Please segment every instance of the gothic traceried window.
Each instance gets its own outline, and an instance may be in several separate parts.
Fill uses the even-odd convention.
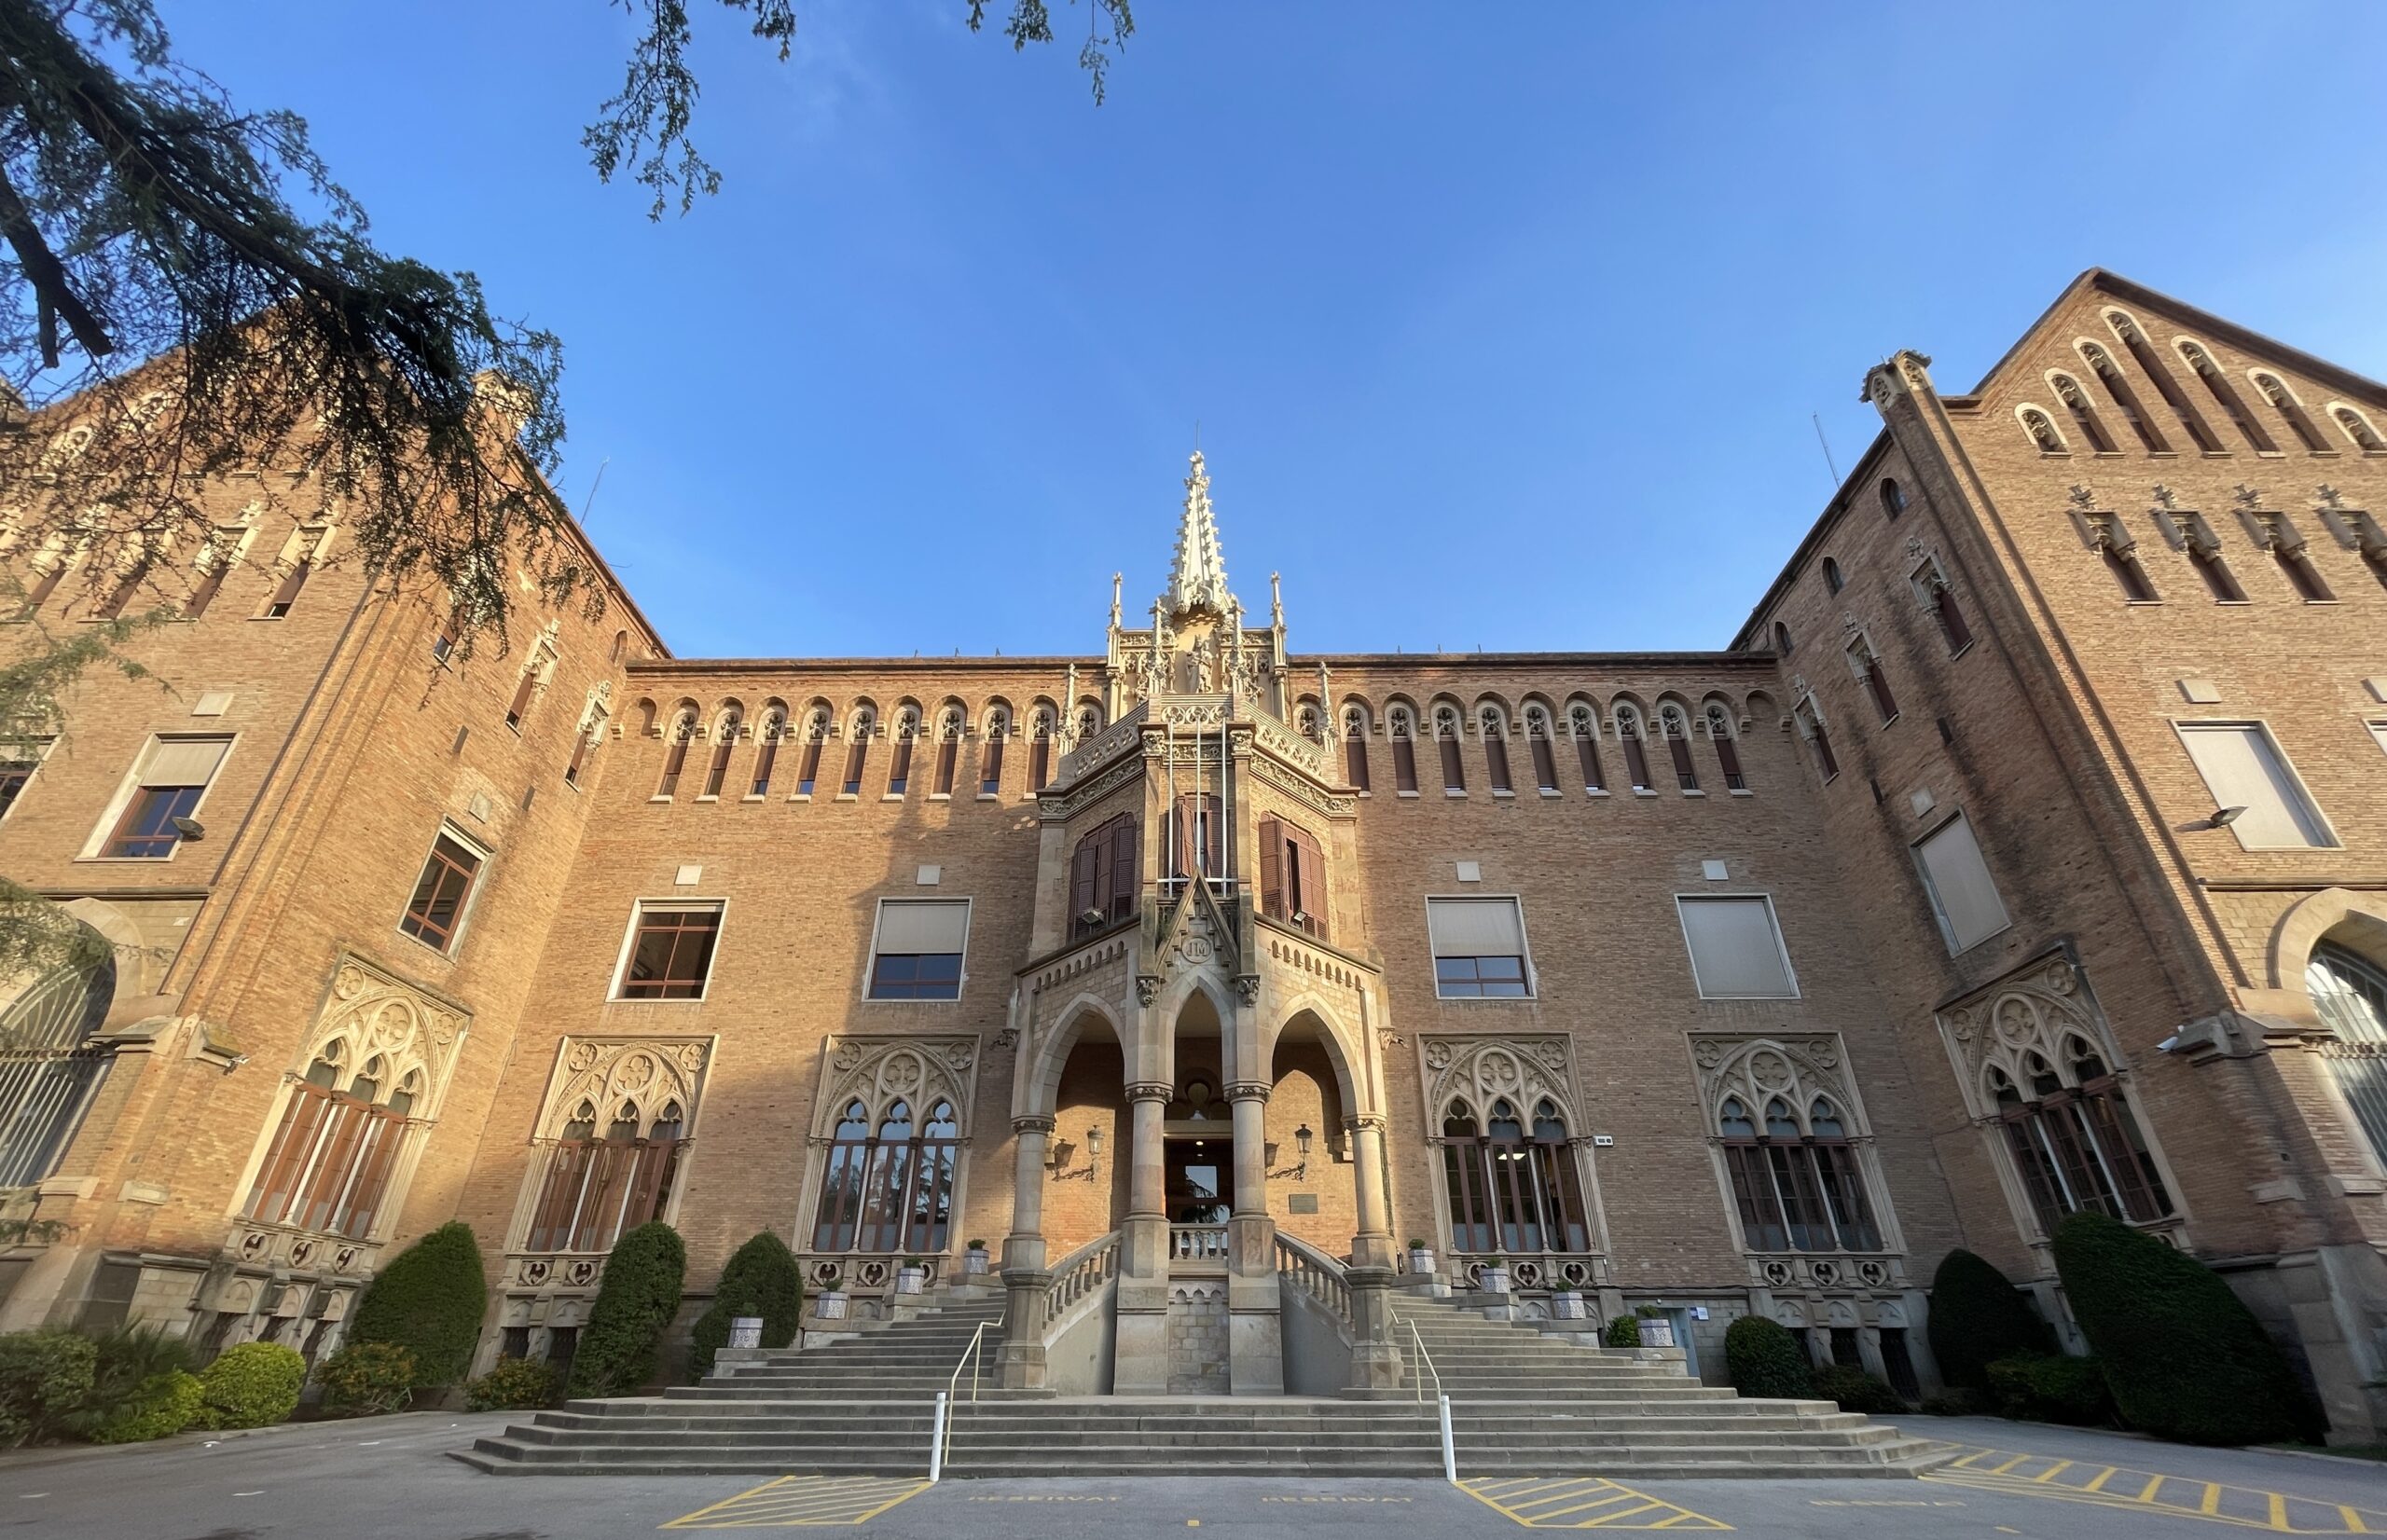
[[[2366,417],[2353,406],[2341,404],[2332,404],[2328,409],[2330,415],[2357,447],[2366,453],[2387,453],[2387,440],[2383,440]]]
[[[974,1080],[975,1043],[959,1039],[904,1040],[843,1039],[834,1047],[817,1129],[819,1182],[811,1218],[811,1251],[929,1257],[952,1247],[965,1133],[959,1109],[966,1107]]]
[[[1428,1043],[1431,1104],[1438,1107],[1438,1145],[1453,1250],[1462,1255],[1500,1255],[1516,1258],[1586,1253],[1595,1249],[1584,1175],[1571,1127],[1566,1049],[1554,1039],[1433,1039]],[[1539,1261],[1521,1261],[1526,1281],[1565,1287],[1566,1282],[1547,1277]]]
[[[1668,702],[1659,708],[1659,721],[1672,766],[1680,789],[1687,793],[1701,790],[1691,752],[1688,715],[1678,704]]]
[[[948,707],[940,713],[936,729],[935,762],[932,776],[931,795],[951,797],[958,770],[959,746],[963,736],[963,717],[959,707]]]
[[[807,712],[803,731],[795,795],[808,798],[814,793],[821,762],[829,732],[830,714],[825,707],[816,707]]]
[[[1628,705],[1619,705],[1615,709],[1615,726],[1625,762],[1632,789],[1638,793],[1654,790],[1644,741],[1643,721],[1637,708]]]
[[[1594,708],[1587,703],[1576,702],[1568,707],[1566,717],[1569,736],[1574,744],[1578,767],[1586,792],[1602,792],[1606,791],[1603,767],[1599,754],[1598,719]]]
[[[2039,407],[2027,406],[2018,409],[2018,417],[2033,443],[2043,454],[2061,455],[2069,453],[2068,447],[2049,414]]]
[[[709,1056],[709,1044],[702,1038],[566,1039],[559,1048],[562,1079],[532,1138],[533,1153],[525,1189],[531,1195],[517,1249],[541,1252],[607,1252],[622,1233],[669,1215]]]
[[[1360,792],[1370,791],[1368,740],[1369,722],[1365,708],[1356,704],[1345,708],[1343,724],[1346,779]]]
[[[987,711],[983,751],[981,756],[979,795],[983,797],[998,796],[1000,791],[1005,749],[1011,734],[1011,718],[1008,708],[999,706]]]
[[[2387,970],[2351,948],[2325,940],[2314,948],[2304,980],[2322,1024],[2330,1030],[2331,1038],[2315,1046],[2378,1159],[2387,1164]]]
[[[1732,1039],[1694,1038],[1694,1054],[1710,1111],[1712,1134],[1745,1246],[1752,1252],[1873,1252],[1887,1246],[1873,1193],[1879,1180],[1870,1166],[1869,1132],[1858,1125],[1847,1079],[1843,1049],[1836,1039]]]

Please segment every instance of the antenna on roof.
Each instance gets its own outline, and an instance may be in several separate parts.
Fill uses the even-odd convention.
[[[1841,479],[1825,434],[1820,423],[1819,414],[1811,413],[1811,419],[1830,475],[1831,487],[1835,491],[1840,488]]]

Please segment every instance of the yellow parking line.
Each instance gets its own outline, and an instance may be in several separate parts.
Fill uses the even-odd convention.
[[[2357,1510],[2351,1506],[2340,1505],[2338,1510],[2341,1519],[2350,1533],[2372,1533],[2364,1523]]]
[[[2093,1493],[2102,1492],[2107,1481],[2119,1472],[2119,1467],[2108,1466],[2101,1470],[2081,1491]]]
[[[926,1490],[931,1484],[924,1480],[873,1478],[782,1477],[659,1526],[663,1529],[737,1529],[780,1527],[849,1527],[866,1522]]]
[[[2015,1456],[2011,1451],[1974,1449],[1953,1463],[1923,1475],[1925,1480],[2009,1495],[2038,1497],[2118,1508],[2132,1508],[2285,1534],[2372,1534],[2387,1533],[2387,1513],[2281,1492],[2118,1466],[2084,1467],[2072,1461],[2054,1461],[2048,1469],[2033,1474],[2027,1466],[2049,1456]],[[2118,1478],[2142,1481],[2133,1493]]]
[[[1459,1482],[1459,1490],[1523,1527],[1583,1530],[1623,1530],[1686,1529],[1730,1531],[1730,1524],[1604,1478],[1591,1478],[1548,1482],[1478,1478]]]
[[[2038,1482],[2049,1482],[2063,1471],[2072,1467],[2075,1462],[2064,1460],[2057,1463],[2045,1472],[2032,1478]]]

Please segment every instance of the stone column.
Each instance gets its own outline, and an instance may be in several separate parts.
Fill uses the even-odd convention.
[[[1169,1231],[1165,1203],[1164,1120],[1172,1087],[1160,1082],[1136,1082],[1125,1087],[1131,1105],[1128,1164],[1129,1181],[1128,1212],[1123,1223],[1117,1299],[1113,1386],[1115,1395],[1166,1395],[1168,1378]]]
[[[1235,1198],[1228,1225],[1228,1290],[1231,1387],[1235,1395],[1282,1395],[1284,1387],[1282,1303],[1276,1268],[1275,1226],[1266,1201],[1265,1107],[1271,1087],[1263,1081],[1234,1081],[1224,1089],[1233,1109]]]
[[[1352,1259],[1355,1266],[1392,1268],[1394,1259],[1387,1195],[1384,1180],[1384,1137],[1387,1120],[1382,1114],[1369,1113],[1347,1117],[1344,1125],[1351,1136],[1357,1231],[1353,1244]]]
[[[1041,1231],[1045,1154],[1056,1120],[1051,1116],[1032,1115],[1014,1119],[1016,1142],[1014,1229],[1005,1241],[1000,1275],[1007,1294],[998,1380],[1007,1389],[1035,1389],[1045,1384],[1044,1305],[1052,1276],[1043,1269],[1047,1258],[1046,1244]]]

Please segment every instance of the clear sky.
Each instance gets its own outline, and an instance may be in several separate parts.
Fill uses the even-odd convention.
[[[560,489],[579,508],[603,462],[590,530],[679,654],[739,656],[1096,652],[1115,569],[1134,611],[1160,587],[1197,420],[1236,589],[1256,609],[1278,570],[1298,652],[1722,647],[1831,490],[1814,415],[1844,471],[1877,426],[1857,394],[1864,367],[1900,346],[1930,353],[1942,389],[1965,390],[2079,269],[2100,264],[2373,376],[2387,376],[2387,4],[1641,4],[1147,1],[1100,109],[1072,62],[1083,9],[1053,0],[1066,43],[1022,56],[962,28],[963,0],[798,0],[803,39],[784,66],[710,0],[692,0],[707,88],[697,131],[726,183],[690,217],[649,224],[641,189],[595,183],[578,132],[615,83],[629,21],[599,0],[162,1],[183,52],[250,105],[297,109],[391,250],[480,273],[497,308],[562,334],[571,435]]]

